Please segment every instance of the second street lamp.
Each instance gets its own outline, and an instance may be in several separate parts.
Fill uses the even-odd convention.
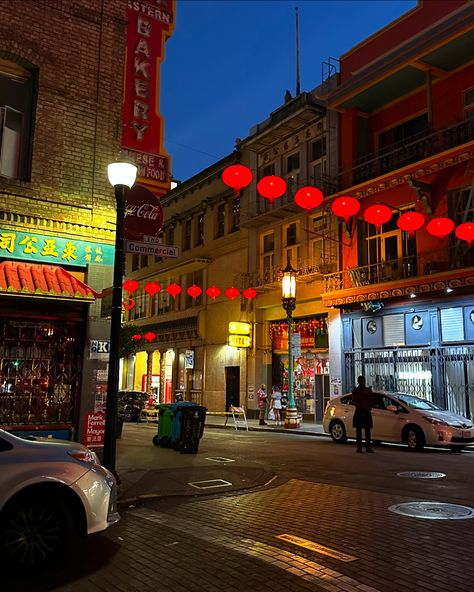
[[[105,420],[103,463],[111,472],[116,473],[116,451],[117,417],[119,374],[119,347],[122,312],[122,284],[124,272],[124,234],[125,200],[126,189],[132,187],[135,182],[137,171],[136,165],[120,157],[117,161],[108,165],[108,178],[115,190],[116,210],[116,228],[113,282],[109,362],[107,389],[107,398]]]
[[[287,265],[283,270],[282,281],[282,305],[287,314],[288,334],[288,405],[285,417],[285,428],[296,428],[300,427],[300,422],[293,391],[293,366],[292,343],[292,325],[293,321],[292,314],[296,306],[296,277],[298,273],[291,265],[289,258]]]

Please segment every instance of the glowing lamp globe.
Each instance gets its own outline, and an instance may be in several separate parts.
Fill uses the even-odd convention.
[[[222,174],[222,181],[228,186],[234,189],[234,192],[237,196],[242,188],[247,186],[251,183],[252,179],[252,174],[251,170],[247,167],[239,164],[235,164],[225,168]]]
[[[195,285],[191,285],[187,290],[187,294],[194,299],[195,299],[201,295],[202,294],[202,290],[199,286]]]
[[[255,289],[251,288],[246,288],[242,293],[243,297],[249,300],[251,300],[256,297],[257,293]]]
[[[139,282],[135,280],[126,280],[123,284],[123,290],[128,291],[126,292],[132,293],[136,291],[139,287]]]
[[[466,241],[470,247],[474,239],[474,222],[466,222],[457,226],[456,231],[455,229],[455,234],[458,239]]]
[[[298,206],[306,210],[309,215],[313,209],[318,207],[322,203],[323,199],[323,193],[318,189],[314,187],[310,186],[306,186],[301,188],[295,193],[294,198],[295,201]]]
[[[212,285],[206,289],[206,295],[213,299],[214,301],[221,293],[221,289],[214,285]]]
[[[423,214],[416,212],[408,212],[401,215],[400,216],[397,221],[397,226],[402,230],[407,232],[411,235],[422,227],[425,221]]]
[[[280,197],[285,193],[287,188],[287,184],[284,179],[278,176],[273,175],[269,175],[262,178],[257,184],[257,190],[260,195],[272,203],[276,199]]]
[[[148,282],[145,286],[145,292],[151,296],[152,296],[160,292],[161,288],[160,284],[156,282]]]
[[[388,206],[381,204],[374,204],[366,209],[363,216],[365,221],[376,226],[376,227],[380,227],[391,219],[392,215],[392,210]]]
[[[331,207],[332,212],[338,217],[342,217],[347,225],[349,222],[349,218],[357,214],[360,208],[360,202],[356,198],[349,196],[342,196],[337,198],[332,202]]]
[[[435,217],[428,223],[426,228],[429,234],[436,237],[440,238],[444,238],[450,234],[454,230],[455,224],[451,219],[444,217]]]
[[[175,283],[171,283],[166,289],[167,294],[168,293],[175,299],[177,295],[179,295],[182,291],[182,287]]]
[[[231,287],[225,290],[225,296],[232,300],[239,296],[240,293],[239,290],[234,287]]]

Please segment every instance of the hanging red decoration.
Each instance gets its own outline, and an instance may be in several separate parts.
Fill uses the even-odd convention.
[[[285,180],[278,176],[273,175],[269,175],[262,178],[257,184],[257,190],[259,194],[263,197],[267,199],[272,203],[276,199],[282,196],[285,192],[287,188],[287,184]]]
[[[152,332],[148,332],[144,334],[144,339],[149,342],[153,341],[156,337],[156,333]]]
[[[301,188],[295,193],[294,198],[297,205],[306,210],[309,215],[313,209],[318,207],[323,201],[323,194],[318,188],[310,186],[306,186]]]
[[[135,292],[139,287],[139,282],[135,280],[126,280],[123,284],[123,290],[128,292],[131,293]]]
[[[231,287],[225,290],[225,296],[232,300],[239,296],[240,293],[239,290],[234,287]]]
[[[131,339],[135,341],[138,341],[142,339],[142,338],[141,334],[134,334],[136,335],[132,335]]]
[[[145,286],[145,292],[151,296],[152,296],[160,292],[161,288],[160,284],[156,282],[148,282]]]
[[[397,221],[397,226],[402,230],[407,232],[411,235],[422,227],[425,221],[423,214],[416,212],[407,212],[401,215],[400,215]]]
[[[374,225],[378,228],[389,221],[392,216],[392,212],[391,208],[385,205],[381,204],[375,204],[368,207],[364,212],[363,218],[366,222]]]
[[[246,288],[242,293],[243,297],[249,300],[250,300],[256,297],[257,293],[255,289],[251,288]]]
[[[251,183],[252,179],[252,174],[251,170],[247,167],[243,165],[239,164],[227,166],[224,170],[222,174],[222,181],[228,186],[234,189],[234,194],[239,195],[241,189],[247,186]]]
[[[175,283],[170,283],[166,289],[167,294],[168,293],[175,299],[177,295],[179,295],[182,291],[182,287]]]
[[[331,207],[332,212],[337,216],[344,218],[346,224],[349,224],[349,218],[354,215],[359,211],[360,207],[360,202],[356,198],[349,196],[342,196],[337,198],[332,202]]]
[[[449,235],[453,231],[455,226],[454,222],[450,219],[446,217],[435,217],[428,223],[426,228],[429,234],[439,238],[443,238]]]
[[[128,311],[134,308],[136,303],[134,299],[132,298],[130,298],[128,303],[126,302],[122,302],[122,305],[124,309]]]
[[[206,289],[206,295],[213,299],[214,301],[221,293],[221,289],[214,285],[212,285]]]
[[[202,294],[202,290],[199,286],[195,285],[191,285],[187,290],[187,294],[194,299],[195,299],[201,295]]]
[[[455,234],[458,239],[466,241],[470,247],[474,239],[474,222],[466,222],[457,226],[456,231],[455,229]]]

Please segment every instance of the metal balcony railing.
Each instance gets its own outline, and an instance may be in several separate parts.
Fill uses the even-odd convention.
[[[404,257],[392,260],[378,262],[370,265],[349,269],[342,270],[334,273],[324,275],[325,292],[331,292],[369,285],[407,279],[452,270],[457,270],[474,266],[474,255],[470,249],[462,250],[453,245],[450,249],[446,249]]]

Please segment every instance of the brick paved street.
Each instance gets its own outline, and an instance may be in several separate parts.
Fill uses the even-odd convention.
[[[474,506],[472,491],[473,452],[454,454],[447,451],[408,452],[404,447],[379,447],[375,455],[355,455],[353,445],[341,446],[320,438],[262,433],[238,433],[216,430],[205,435],[202,444],[202,454],[207,456],[213,452],[229,458],[272,466],[277,476],[270,484],[252,490],[208,496],[187,495],[154,499],[140,505],[123,508],[121,522],[101,535],[94,536],[76,554],[76,559],[51,574],[29,580],[16,578],[2,590],[39,592],[50,590],[77,592],[154,590],[166,592],[263,591],[402,592],[466,592],[471,590],[474,573],[471,550],[474,546],[474,520],[430,520],[401,516],[388,510],[391,505],[417,500],[441,501]],[[446,473],[445,479],[402,479],[395,474],[402,470],[436,470]],[[201,452],[188,463],[205,465]],[[171,458],[175,463],[184,456],[175,453]]]

